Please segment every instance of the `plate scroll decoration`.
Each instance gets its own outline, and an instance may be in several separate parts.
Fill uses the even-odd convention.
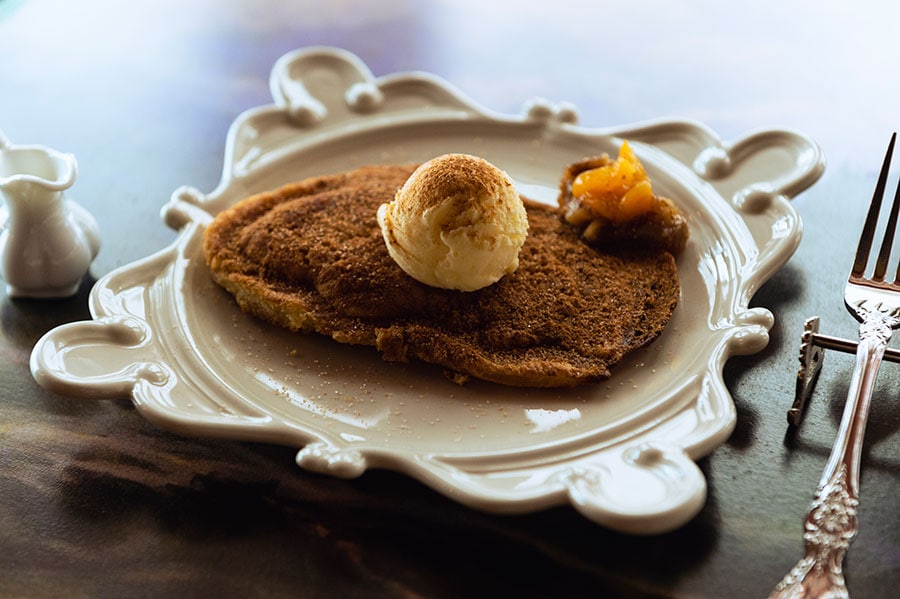
[[[767,308],[747,308],[752,294],[791,256],[801,239],[801,220],[788,200],[816,182],[825,164],[817,145],[796,131],[764,131],[727,144],[702,124],[683,120],[663,120],[605,129],[582,128],[574,105],[537,99],[525,103],[519,115],[494,114],[472,101],[447,82],[426,73],[401,73],[376,78],[358,57],[340,49],[316,47],[289,52],[273,66],[270,82],[274,103],[241,113],[228,132],[221,182],[208,194],[188,186],[177,189],[161,212],[166,223],[180,232],[171,246],[101,277],[90,294],[91,321],[68,323],[50,331],[35,345],[30,362],[34,379],[49,390],[85,399],[129,397],[145,418],[178,432],[298,446],[297,463],[306,469],[352,479],[371,468],[396,469],[469,506],[499,513],[520,513],[568,503],[595,523],[628,533],[653,534],[672,530],[690,520],[704,505],[707,483],[695,461],[725,441],[735,425],[735,409],[720,372],[730,355],[757,353],[765,346],[775,318]],[[505,389],[479,381],[459,389],[425,366],[384,364],[375,351],[280,331],[242,315],[228,296],[211,282],[203,262],[200,236],[215,214],[243,197],[296,179],[373,163],[420,161],[451,150],[476,153],[506,169],[525,194],[552,203],[559,174],[567,163],[591,153],[613,152],[626,137],[660,188],[685,203],[693,238],[679,264],[684,297],[669,327],[655,343],[621,365],[607,384],[567,391]]]

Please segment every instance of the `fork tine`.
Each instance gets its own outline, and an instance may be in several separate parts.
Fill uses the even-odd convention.
[[[851,276],[863,276],[864,274],[875,231],[880,210],[893,151],[897,135],[896,132],[892,134],[873,196],[861,235],[851,274]]]
[[[894,232],[896,229],[896,225],[897,217],[900,216],[900,208],[898,208],[898,204],[900,204],[900,199],[897,197],[900,196],[900,181],[898,181],[898,185],[897,189],[895,193],[894,205],[892,208],[892,213],[893,221],[892,223]],[[898,264],[893,283],[894,285],[900,284],[900,264]]]
[[[887,268],[898,220],[898,213],[900,213],[900,181],[898,181],[898,186],[895,192],[892,204],[888,222],[884,231],[884,235],[873,275],[876,280],[882,281]]]

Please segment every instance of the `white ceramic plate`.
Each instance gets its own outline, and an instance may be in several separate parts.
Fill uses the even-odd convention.
[[[793,253],[801,237],[801,222],[788,199],[812,184],[822,173],[824,160],[815,143],[797,133],[770,130],[727,144],[702,125],[683,121],[662,121],[611,129],[588,129],[578,126],[574,107],[534,99],[516,116],[493,114],[474,104],[445,82],[427,74],[399,74],[375,79],[358,57],[332,48],[309,48],[285,55],[273,68],[270,85],[276,103],[243,113],[229,130],[222,183],[209,194],[181,187],[162,211],[167,223],[181,231],[172,247],[108,274],[94,286],[90,301],[93,321],[71,323],[50,331],[33,349],[31,368],[36,381],[50,390],[83,398],[130,397],[147,419],[188,435],[211,435],[294,445],[301,468],[352,478],[375,466],[400,470],[467,505],[498,512],[522,512],[568,502],[593,521],[624,532],[647,534],[671,530],[695,516],[706,498],[706,481],[694,461],[725,441],[735,424],[735,408],[720,374],[728,356],[756,352],[765,347],[774,316],[764,308],[747,309],[750,296]],[[683,299],[659,340],[618,366],[609,382],[567,390],[522,390],[475,381],[463,388],[448,382],[437,368],[420,364],[387,364],[373,348],[345,346],[319,336],[291,334],[242,314],[230,296],[211,282],[202,257],[201,234],[213,215],[247,195],[309,176],[342,171],[366,164],[420,161],[448,151],[480,155],[507,171],[525,195],[555,203],[557,182],[568,162],[605,151],[615,155],[623,138],[630,140],[661,194],[672,197],[689,217],[692,239],[678,262]]]

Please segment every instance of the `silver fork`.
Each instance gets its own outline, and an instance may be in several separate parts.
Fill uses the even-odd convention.
[[[856,361],[837,437],[804,524],[805,555],[775,588],[769,598],[834,598],[849,597],[842,569],[843,558],[858,530],[859,478],[861,451],[874,382],[893,329],[900,327],[900,268],[892,281],[885,280],[900,208],[900,185],[895,194],[872,276],[866,277],[867,264],[878,221],[896,136],[895,132],[891,138],[868,212],[844,295],[846,307],[860,323]]]

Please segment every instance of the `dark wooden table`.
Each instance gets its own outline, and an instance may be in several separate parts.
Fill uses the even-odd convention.
[[[809,5],[764,1],[737,8],[719,3],[485,2],[228,1],[120,3],[109,0],[0,0],[0,127],[15,143],[38,143],[76,154],[80,173],[71,195],[98,218],[104,244],[79,295],[67,300],[13,300],[0,295],[0,597],[310,596],[381,597],[763,597],[802,554],[802,521],[835,435],[854,358],[830,351],[806,422],[790,434],[784,417],[793,395],[799,339],[805,317],[821,315],[823,332],[853,338],[856,326],[841,304],[841,289],[888,135],[900,124],[900,88],[896,74],[898,7],[875,3]],[[271,102],[266,78],[274,61],[291,49],[319,44],[343,47],[359,55],[377,75],[410,70],[433,71],[497,112],[516,113],[534,96],[574,102],[585,125],[598,127],[678,115],[702,121],[728,140],[758,129],[794,128],[818,140],[830,162],[820,182],[794,200],[804,220],[804,239],[794,257],[756,294],[751,304],[771,308],[777,319],[765,351],[728,361],[724,374],[738,410],[737,428],[725,444],[699,463],[709,482],[709,499],[699,516],[678,531],[654,537],[631,537],[604,530],[565,507],[522,516],[492,516],[459,505],[401,474],[375,470],[349,481],[312,474],[294,466],[295,448],[187,437],[157,428],[140,417],[128,399],[94,402],[58,396],[40,389],[29,374],[29,353],[40,335],[59,324],[89,318],[86,300],[92,279],[168,245],[175,237],[158,216],[173,189],[184,184],[211,191],[219,181],[226,129],[242,110]],[[844,564],[853,597],[894,597],[900,584],[900,405],[900,366],[886,364],[877,385],[863,462],[860,532]]]

